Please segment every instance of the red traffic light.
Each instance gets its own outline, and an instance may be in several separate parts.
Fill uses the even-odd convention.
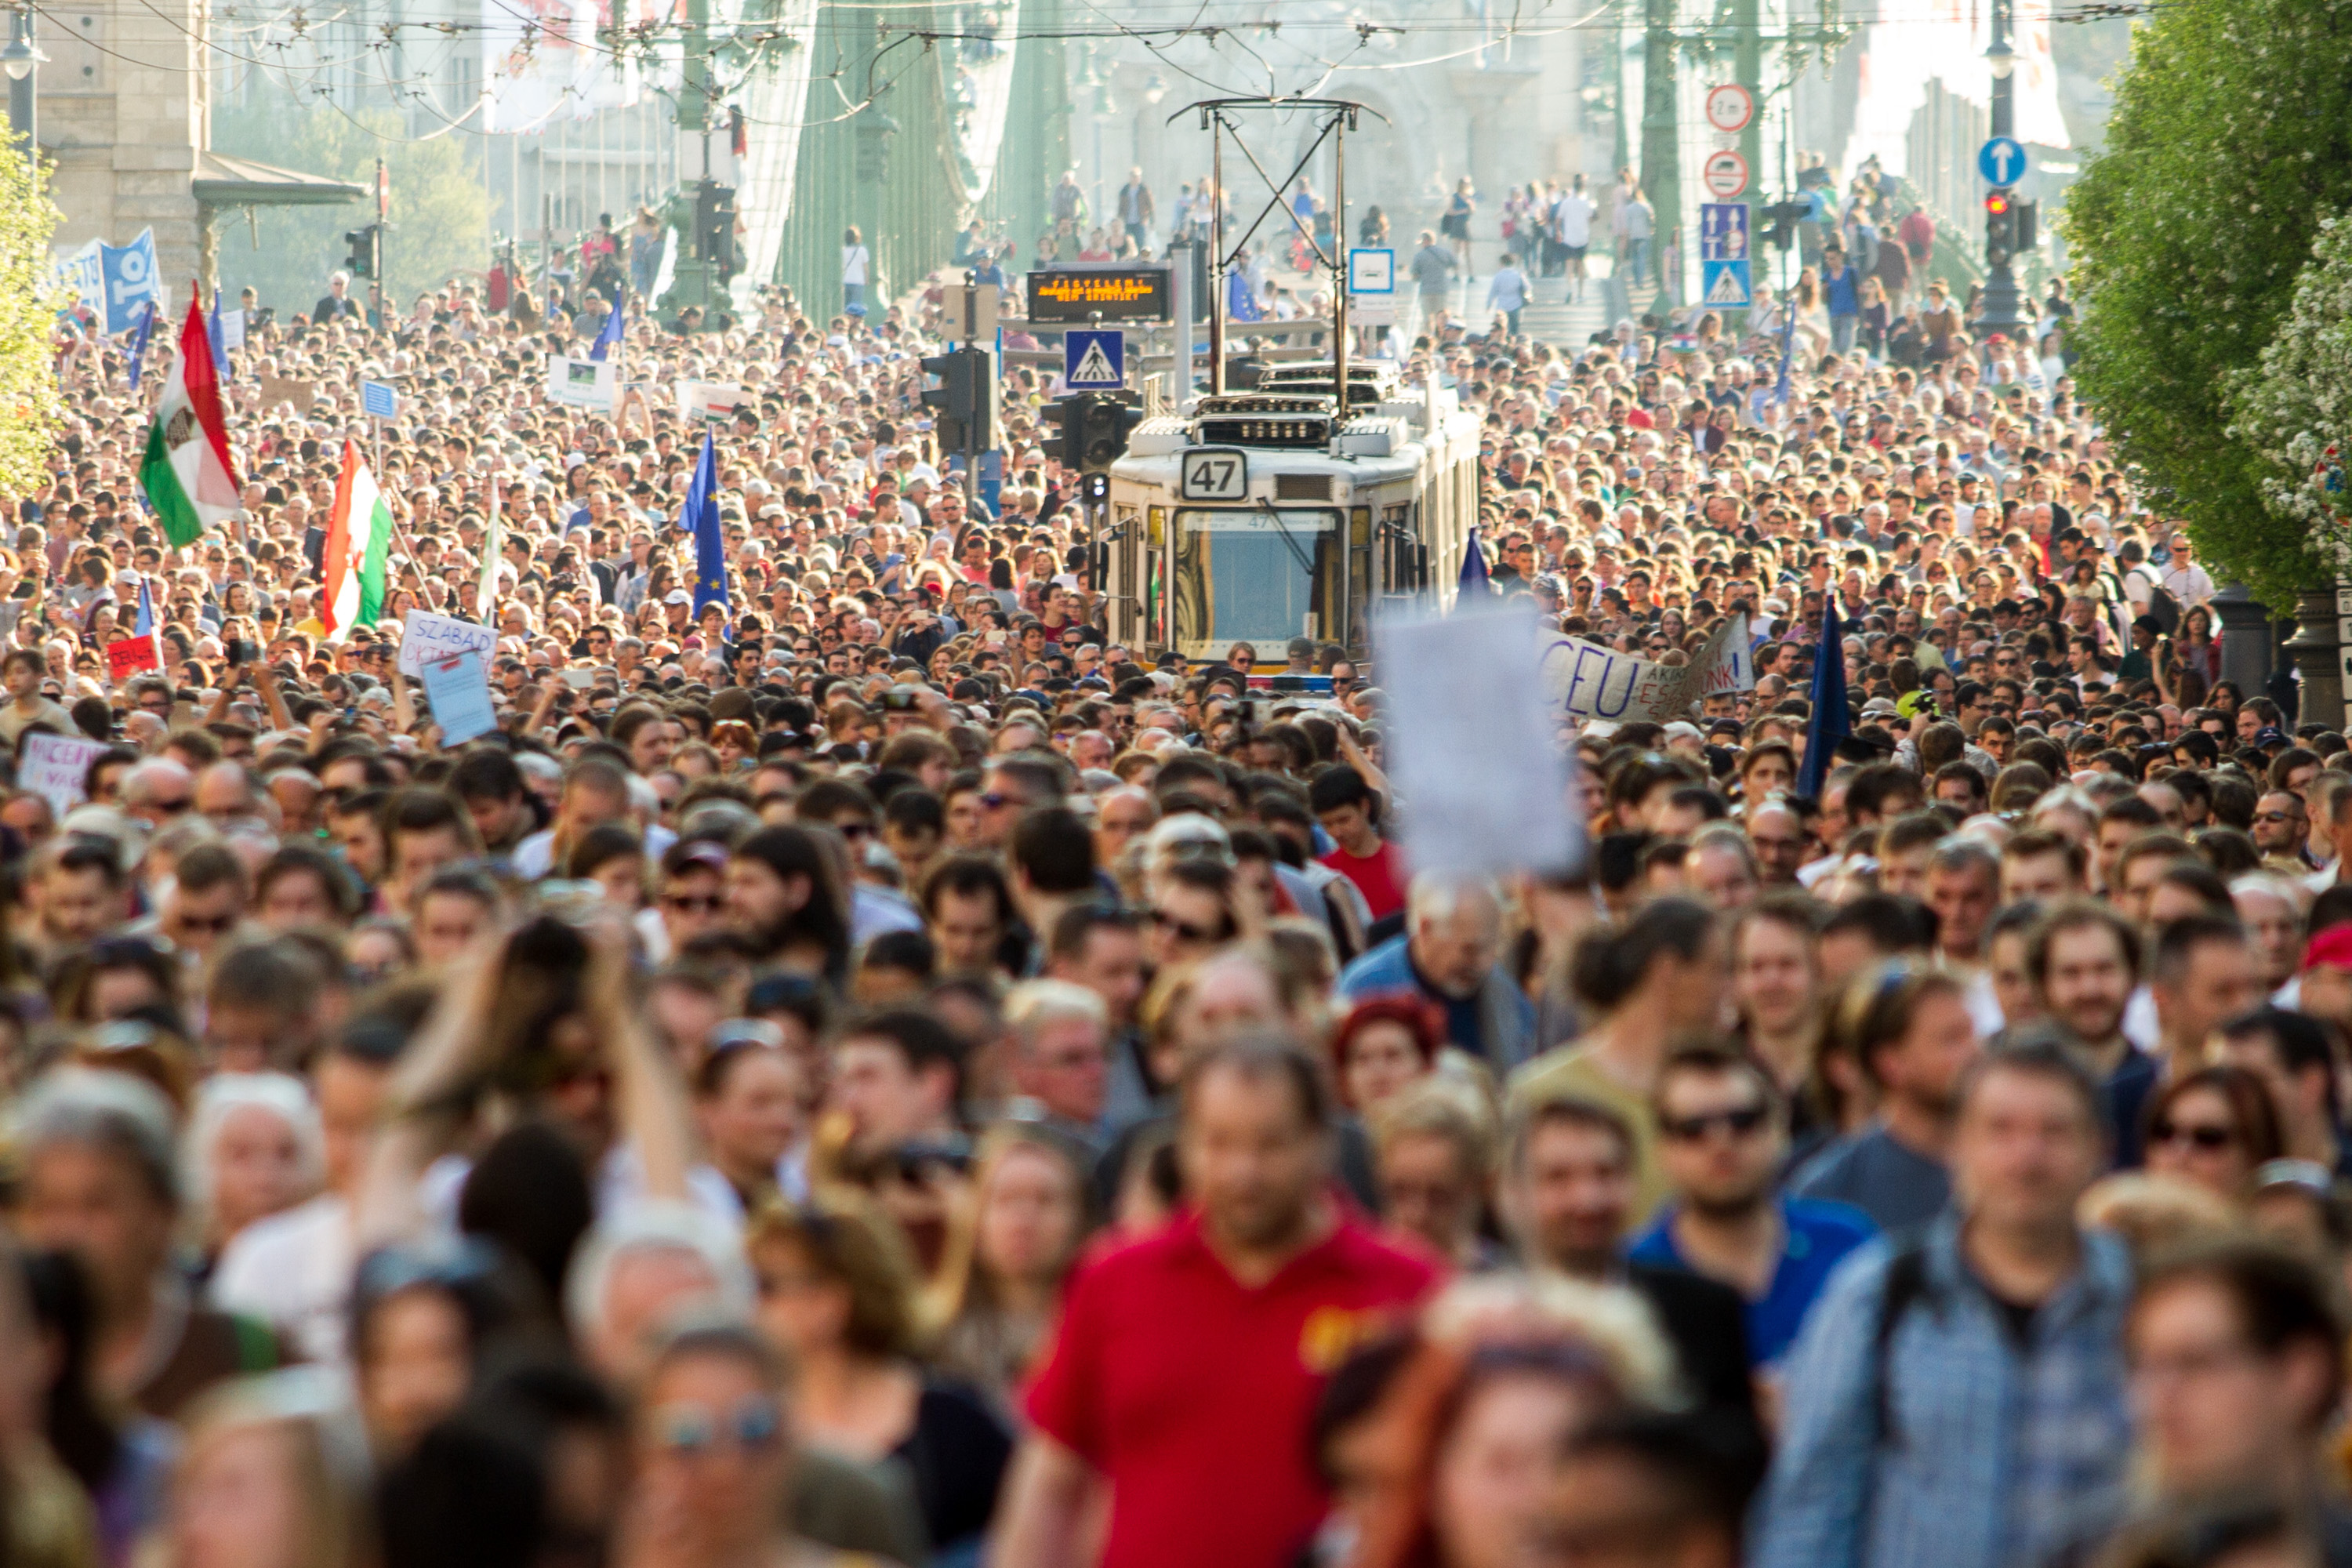
[[[2009,192],[2001,189],[1988,194],[1985,199],[1985,211],[1991,216],[2000,216],[2007,213],[2011,209],[2012,199]]]

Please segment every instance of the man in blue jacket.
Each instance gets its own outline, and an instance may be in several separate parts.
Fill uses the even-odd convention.
[[[1418,994],[1444,1010],[1448,1022],[1447,1043],[1485,1060],[1499,1080],[1534,1054],[1535,1013],[1531,1001],[1498,963],[1502,946],[1500,901],[1492,884],[1479,879],[1426,873],[1414,877],[1407,894],[1406,931],[1370,950],[1342,971],[1336,988],[1340,1000],[1349,1004],[1387,993]]]

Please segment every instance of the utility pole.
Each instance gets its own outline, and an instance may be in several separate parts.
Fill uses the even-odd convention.
[[[2014,50],[2010,39],[2013,0],[1991,0],[1990,10],[1991,39],[1986,57],[1990,71],[1990,135],[1996,138],[2014,136]],[[1982,328],[1987,336],[1998,331],[2014,339],[2020,327],[2020,296],[2011,263],[2011,246],[1988,235],[1988,273],[1983,305]],[[2013,217],[2009,231],[2013,233]]]
[[[1734,51],[1734,76],[1737,82],[1748,89],[1753,108],[1746,126],[1739,133],[1739,151],[1749,172],[1750,183],[1742,201],[1748,209],[1748,231],[1751,246],[1751,273],[1754,283],[1766,281],[1761,258],[1754,256],[1755,237],[1761,233],[1759,209],[1764,181],[1763,124],[1767,100],[1763,79],[1763,46],[1759,0],[1733,0]]]
[[[1644,0],[1645,28],[1644,93],[1641,182],[1654,212],[1651,263],[1658,277],[1664,278],[1665,247],[1679,226],[1681,216],[1675,28],[1676,0]]]
[[[37,68],[44,58],[35,40],[33,10],[29,2],[10,10],[10,39],[4,51],[0,51],[0,66],[5,66],[8,93],[8,121],[11,139],[26,156],[38,183],[38,156],[37,142]]]

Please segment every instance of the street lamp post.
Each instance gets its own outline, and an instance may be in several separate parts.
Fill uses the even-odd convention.
[[[21,146],[28,162],[37,166],[35,68],[43,58],[34,41],[32,7],[27,3],[10,10],[10,39],[0,54],[0,68],[8,79],[8,121],[12,142]]]
[[[2014,135],[2014,72],[2016,58],[2011,40],[2011,0],[1991,0],[1990,14],[1991,38],[1985,56],[1990,75],[1990,135],[1996,138]],[[1989,247],[1982,322],[1985,336],[1999,332],[2014,339],[2021,324],[2019,313],[2020,297],[2008,246]]]

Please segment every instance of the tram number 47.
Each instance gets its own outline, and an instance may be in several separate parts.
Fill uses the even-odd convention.
[[[1187,500],[1234,500],[1245,499],[1247,489],[1246,460],[1240,452],[1223,449],[1201,449],[1183,453],[1180,466],[1180,499]]]

